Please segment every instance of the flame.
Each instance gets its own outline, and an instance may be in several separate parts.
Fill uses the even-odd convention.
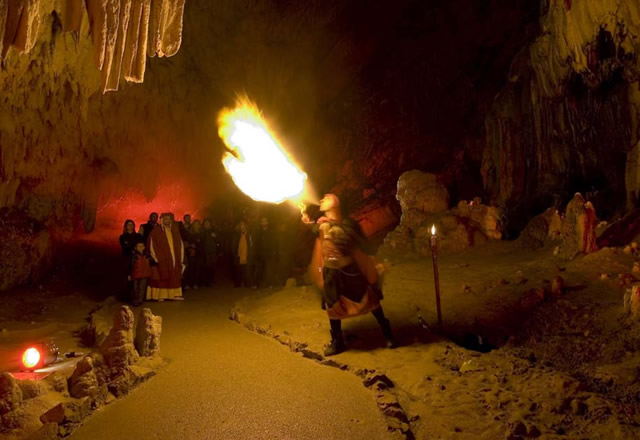
[[[257,106],[247,98],[239,98],[234,109],[224,108],[218,116],[219,135],[229,150],[224,154],[222,162],[226,170],[231,176],[234,182],[243,192],[256,201],[264,201],[278,204],[288,199],[296,199],[302,196],[305,189],[307,174],[301,171],[288,154],[273,132],[268,126]]]
[[[436,231],[435,224],[433,224],[431,229],[431,233],[432,235],[436,235]]]

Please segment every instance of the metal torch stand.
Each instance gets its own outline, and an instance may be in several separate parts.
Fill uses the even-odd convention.
[[[435,289],[437,312],[438,322],[438,326],[441,330],[442,326],[441,302],[440,300],[439,277],[437,254],[437,236],[432,234],[431,239],[431,246],[433,266],[434,276]]]

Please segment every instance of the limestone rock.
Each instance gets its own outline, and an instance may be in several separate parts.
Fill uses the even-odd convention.
[[[90,313],[87,324],[81,329],[80,336],[83,344],[88,347],[100,346],[105,340],[110,332],[114,314],[119,306],[119,304],[115,297],[110,297],[102,303]]]
[[[57,425],[74,424],[80,422],[90,414],[91,410],[91,400],[86,397],[77,401],[62,402],[50,409],[40,416],[40,420],[43,424],[52,423],[56,423]]]
[[[428,173],[424,173],[418,170],[412,170],[402,174],[398,180],[396,197],[400,204],[402,211],[401,224],[414,227],[421,223],[424,219],[425,214],[446,211],[449,206],[449,194],[447,189],[435,174]]]
[[[88,396],[96,390],[99,384],[94,369],[93,360],[91,356],[87,356],[78,362],[74,371],[68,380],[68,386],[70,395],[75,398],[80,398]]]
[[[0,374],[0,415],[6,414],[19,408],[22,402],[23,398],[22,390],[20,388],[16,379],[10,374],[5,372]]]
[[[121,306],[114,316],[112,328],[108,336],[99,349],[109,367],[113,369],[121,369],[138,361],[139,357],[134,346],[133,328],[134,324],[134,314],[128,306]]]
[[[153,356],[159,354],[160,348],[160,338],[162,330],[162,317],[153,315],[153,314],[149,308],[144,308],[140,314],[136,331],[135,346],[140,356]]]
[[[47,423],[42,426],[36,431],[27,437],[26,440],[54,440],[58,439],[58,425],[55,423]]]
[[[577,193],[567,206],[564,220],[562,224],[561,235],[563,242],[559,254],[562,258],[571,259],[581,253],[591,253],[597,250],[595,233],[596,225],[595,210],[590,202],[585,203],[581,194]]]
[[[25,415],[25,411],[21,408],[0,415],[0,432],[9,432],[16,429],[20,428],[24,425]]]
[[[46,385],[43,381],[35,380],[36,381],[28,380],[19,380],[18,384],[22,392],[23,400],[27,400],[41,396],[47,393],[48,390]]]

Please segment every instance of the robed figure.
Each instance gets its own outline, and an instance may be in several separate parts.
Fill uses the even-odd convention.
[[[173,220],[173,213],[162,213],[160,224],[154,227],[149,236],[147,246],[153,259],[157,264],[152,267],[152,273],[147,292],[147,299],[160,301],[167,300],[183,300],[181,282],[184,266],[184,247],[178,226]]]

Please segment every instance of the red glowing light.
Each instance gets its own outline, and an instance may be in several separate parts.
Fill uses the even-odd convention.
[[[23,352],[22,359],[22,363],[26,369],[31,369],[37,366],[40,362],[42,358],[40,351],[34,347],[30,347]]]

